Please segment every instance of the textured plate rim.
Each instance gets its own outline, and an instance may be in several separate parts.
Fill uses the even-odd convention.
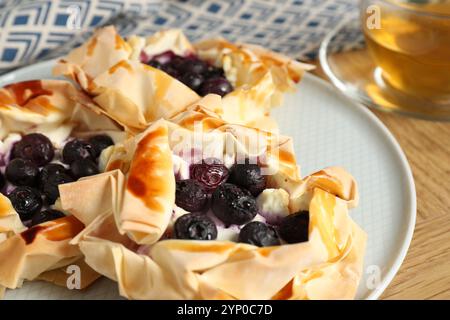
[[[409,199],[406,201],[409,208],[404,208],[408,213],[407,227],[404,233],[401,245],[387,272],[378,286],[367,295],[365,299],[370,300],[374,300],[378,299],[396,275],[405,258],[412,240],[415,227],[417,210],[415,185],[413,175],[407,159],[397,140],[389,130],[376,115],[363,105],[351,100],[351,99],[324,80],[310,73],[306,73],[304,79],[309,81],[341,99],[345,106],[363,115],[367,121],[372,122],[375,126],[381,132],[383,137],[389,142],[402,170],[401,174],[407,181],[407,195]],[[30,70],[38,68],[47,68],[51,71],[51,66],[59,59],[54,59],[37,63],[17,69],[0,76],[0,82],[5,81],[15,80],[16,73],[23,74]],[[301,83],[298,85],[299,89],[294,95],[301,91]]]
[[[407,226],[401,244],[395,258],[391,264],[388,271],[384,276],[380,284],[364,298],[368,300],[374,300],[378,299],[394,278],[401,266],[406,256],[412,240],[416,222],[417,202],[415,185],[412,171],[406,156],[397,140],[380,119],[365,106],[354,101],[340,91],[324,80],[310,73],[306,73],[305,78],[326,90],[332,93],[342,100],[347,107],[351,108],[353,112],[358,112],[364,116],[377,127],[384,137],[391,144],[392,151],[396,153],[397,159],[402,171],[400,175],[407,179],[407,194],[404,198],[409,197],[406,200],[407,207],[404,214],[408,216]]]

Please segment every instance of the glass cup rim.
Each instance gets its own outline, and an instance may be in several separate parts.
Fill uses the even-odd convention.
[[[444,13],[430,12],[420,11],[416,9],[411,8],[402,6],[398,3],[394,2],[391,0],[374,0],[380,2],[388,6],[396,8],[403,11],[412,13],[417,15],[428,16],[436,18],[445,19],[450,19],[450,12],[448,13]],[[371,2],[371,0],[361,0],[361,4],[365,2]]]

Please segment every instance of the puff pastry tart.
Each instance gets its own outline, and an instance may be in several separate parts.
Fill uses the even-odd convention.
[[[101,113],[88,97],[68,82],[57,80],[37,80],[12,84],[0,89],[0,267],[0,287],[13,289],[21,286],[24,280],[42,279],[64,285],[67,274],[57,269],[70,264],[77,264],[83,271],[80,286],[86,286],[99,276],[83,262],[81,253],[77,246],[69,244],[70,240],[84,228],[84,224],[74,216],[60,208],[58,186],[98,172],[98,158],[103,149],[125,137],[122,127]]]
[[[79,246],[87,264],[99,273],[117,281],[121,295],[130,299],[350,299],[354,297],[361,275],[366,236],[350,217],[347,210],[357,204],[358,194],[355,181],[345,170],[335,167],[325,169],[302,179],[295,158],[290,138],[240,125],[228,124],[218,116],[207,112],[208,107],[187,110],[169,120],[162,119],[153,123],[143,132],[109,148],[105,163],[105,173],[60,186],[61,206],[86,226],[71,242]]]
[[[268,117],[270,108],[280,104],[283,93],[294,90],[295,84],[300,81],[305,71],[312,69],[311,65],[304,64],[254,45],[234,44],[221,39],[214,39],[191,44],[180,30],[174,29],[158,32],[146,38],[132,36],[125,41],[112,26],[99,29],[86,43],[70,52],[68,56],[60,60],[53,72],[58,75],[62,74],[75,81],[92,96],[95,102],[114,119],[132,131],[142,131],[153,121],[163,118],[167,119],[175,115],[207,94],[215,94],[223,96],[223,103],[214,111],[227,122],[274,130],[277,125]]]

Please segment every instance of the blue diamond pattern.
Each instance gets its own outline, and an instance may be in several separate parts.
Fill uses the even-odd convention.
[[[57,26],[65,26],[69,17],[69,15],[65,14],[59,14],[56,16],[55,23],[53,23]]]
[[[4,61],[13,61],[17,54],[18,50],[15,48],[5,48],[3,51],[2,57],[1,60]]]
[[[96,16],[93,16],[89,25],[90,26],[96,26],[103,18],[103,16],[98,15],[94,15]]]
[[[25,15],[19,15],[21,16],[16,16],[14,20],[13,25],[24,25],[28,23],[28,19],[29,17]]]
[[[221,8],[221,6],[217,4],[214,3],[212,4],[208,7],[208,11],[213,13],[217,13]]]
[[[160,25],[164,25],[167,21],[167,19],[161,17],[157,17],[154,22],[155,24]]]
[[[347,19],[356,19],[358,15],[358,3],[354,0],[193,0],[36,0],[0,0],[0,29],[2,30],[0,42],[0,73],[33,59],[45,57],[47,53],[62,55],[80,42],[71,41],[80,30],[90,31],[116,17],[119,13],[138,14],[144,18],[138,19],[134,16],[128,16],[117,26],[124,35],[134,34],[147,35],[164,28],[181,28],[192,41],[219,36],[224,37],[231,41],[254,43],[300,59],[309,60],[315,58],[320,43],[324,36],[338,24]],[[74,20],[69,10],[71,6],[76,6],[80,15],[78,19],[81,23],[78,29],[69,29],[66,23]],[[346,43],[352,43],[359,36],[349,33],[339,38]],[[88,36],[90,32],[84,32],[84,37]],[[342,50],[348,47],[340,46]]]

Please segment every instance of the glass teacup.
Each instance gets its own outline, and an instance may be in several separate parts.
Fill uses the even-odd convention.
[[[390,111],[396,111],[426,118],[443,119],[450,120],[450,0],[363,0],[359,3],[361,11],[359,25],[355,27],[348,25],[342,26],[330,34],[321,46],[321,62],[326,73],[335,85],[354,98],[367,105]],[[343,66],[338,66],[338,61],[332,56],[329,47],[333,40],[352,28],[362,28],[366,45],[366,49],[361,52],[366,55],[367,65],[364,72],[359,75],[359,80],[350,76],[351,72],[342,72]]]
[[[365,0],[362,4],[362,24],[367,45],[377,65],[381,68],[383,79],[390,85],[397,89],[412,95],[431,99],[437,102],[442,101],[450,102],[450,1],[431,1]],[[379,21],[370,21],[371,17],[375,20],[379,18]]]

